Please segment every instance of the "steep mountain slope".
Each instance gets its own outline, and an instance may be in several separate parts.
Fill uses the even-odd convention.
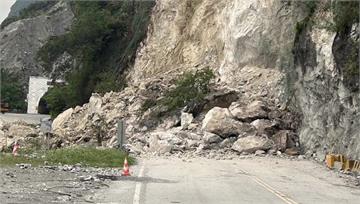
[[[40,15],[19,20],[14,22],[3,28],[0,32],[0,53],[1,51],[0,59],[3,68],[11,73],[16,73],[16,75],[20,77],[21,81],[27,82],[30,75],[44,75],[43,70],[35,60],[38,51],[46,42],[50,37],[64,34],[71,25],[74,19],[74,15],[68,3],[64,2],[59,2],[53,7],[51,9]]]
[[[141,2],[137,1],[68,1],[63,0],[59,1],[37,1],[19,11],[19,15],[7,18],[1,25],[2,29],[0,33],[0,50],[2,54],[0,57],[3,75],[11,75],[17,79],[15,85],[22,87],[21,97],[26,95],[29,76],[45,76],[54,80],[64,79],[68,82],[65,86],[57,86],[50,90],[46,96],[47,103],[55,115],[71,106],[85,104],[94,91],[103,93],[112,90],[120,90],[126,83],[122,74],[133,64],[137,48],[145,36],[151,10],[154,4],[150,1]],[[21,7],[25,7],[24,2],[20,1],[14,5],[16,11]],[[2,92],[9,91],[2,88]],[[7,102],[13,103],[11,99]],[[22,102],[26,99],[22,97]]]
[[[295,110],[303,115],[303,122],[299,132],[303,147],[322,155],[326,151],[346,154],[352,157],[360,158],[360,150],[359,79],[358,55],[359,39],[359,21],[357,15],[351,16],[351,10],[360,7],[355,1],[347,8],[345,3],[323,1],[317,2],[298,2],[269,0],[265,1],[252,0],[218,1],[214,0],[180,1],[164,1],[157,1],[146,45],[139,52],[131,78],[135,84],[147,78],[199,67],[209,66],[218,72],[219,79],[225,84],[243,93],[241,100],[245,101],[260,97],[272,100],[281,107]]]
[[[165,93],[173,88],[174,78],[187,71],[208,68],[214,71],[216,78],[212,90],[225,92],[209,98],[217,101],[198,113],[193,114],[198,104],[188,104],[184,110],[192,109],[189,114],[180,119],[196,121],[192,128],[204,140],[209,136],[212,142],[224,140],[232,144],[245,135],[230,136],[232,139],[207,135],[199,126],[208,111],[215,106],[220,106],[225,109],[210,111],[210,117],[215,116],[235,124],[246,123],[246,127],[272,126],[274,121],[277,131],[282,131],[286,138],[293,138],[293,131],[297,130],[302,150],[311,154],[316,153],[321,158],[328,152],[341,153],[356,159],[360,159],[359,66],[359,31],[358,2],[324,1],[235,0],[231,1],[207,0],[158,0],[153,10],[146,40],[140,44],[141,38],[132,39],[135,30],[141,30],[145,27],[137,28],[138,18],[124,22],[121,15],[116,16],[116,20],[127,23],[125,27],[131,29],[116,30],[120,24],[116,21],[104,24],[98,23],[100,32],[76,32],[67,36],[52,39],[42,50],[51,67],[65,53],[69,53],[77,58],[76,72],[70,80],[70,85],[53,95],[57,102],[66,104],[58,111],[86,102],[91,93],[100,82],[105,82],[106,88],[114,89],[113,85],[114,76],[123,83],[126,76],[128,87],[120,93],[109,93],[102,97],[94,95],[89,104],[66,111],[59,119],[63,118],[67,121],[58,126],[60,140],[70,138],[69,142],[84,142],[95,141],[102,131],[106,132],[106,145],[116,145],[116,119],[129,119],[127,129],[136,145],[140,143],[147,149],[149,143],[160,145],[166,140],[180,144],[170,136],[174,134],[152,136],[153,130],[178,130],[180,107],[177,111],[166,113],[156,110]],[[8,52],[5,59],[12,66],[23,68],[33,61],[24,62],[18,58],[19,49],[15,53]],[[258,114],[243,121],[241,114],[255,100],[258,110]],[[115,14],[118,8],[106,3],[96,6],[103,9],[104,16]],[[4,32],[10,33],[21,21],[8,25],[2,32],[2,38],[6,39]],[[94,21],[90,22],[82,18],[86,30],[92,30]],[[127,5],[125,13],[136,14],[135,6]],[[7,40],[2,40],[0,46],[16,46]],[[66,22],[70,23],[72,18],[59,19],[62,25]],[[127,49],[126,42],[130,42],[131,53],[122,52]],[[108,74],[101,77],[92,76],[104,72]],[[60,9],[53,12],[61,14],[67,10]],[[191,132],[186,137],[191,140],[195,133]],[[299,146],[295,138],[290,146]],[[270,130],[269,137],[279,136]],[[112,41],[113,36],[122,37],[117,41]],[[138,45],[134,68],[132,63]],[[235,93],[236,97],[228,97],[227,93]],[[148,139],[142,134],[151,131]],[[146,17],[149,8],[139,18]],[[79,96],[83,96],[80,100],[70,101]],[[298,128],[297,119],[303,123]],[[62,32],[67,26],[60,26]],[[40,32],[42,28],[37,28],[35,32]],[[64,47],[53,45],[72,45]],[[105,130],[96,128],[101,125]],[[41,72],[35,68],[32,72]],[[21,36],[17,31],[14,36]],[[78,40],[84,44],[77,45]],[[228,128],[232,131],[235,125]],[[110,69],[116,72],[106,72]],[[33,37],[26,41],[33,41]]]

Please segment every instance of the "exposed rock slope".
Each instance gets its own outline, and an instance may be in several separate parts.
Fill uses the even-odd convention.
[[[74,19],[74,15],[68,3],[61,1],[53,7],[50,10],[43,14],[32,18],[28,18],[13,22],[0,31],[0,60],[3,68],[13,73],[17,73],[24,81],[28,81],[28,77],[31,75],[43,75],[43,69],[36,63],[35,58],[40,47],[45,44],[49,37],[61,35],[65,33],[67,29],[69,29]]]
[[[134,151],[157,152],[165,153],[188,150],[227,148],[237,151],[269,150],[269,139],[279,150],[284,151],[289,147],[298,147],[295,130],[300,137],[300,147],[307,151],[321,155],[327,152],[341,153],[355,159],[360,159],[360,127],[358,78],[346,76],[348,64],[344,60],[351,52],[359,44],[359,27],[356,22],[341,33],[323,25],[333,20],[334,12],[330,9],[325,10],[326,0],[315,4],[306,2],[269,0],[237,0],[229,1],[207,0],[157,0],[152,15],[147,38],[138,50],[135,66],[129,73],[129,87],[120,93],[109,93],[102,97],[94,95],[89,104],[66,111],[61,117],[68,120],[55,122],[55,133],[60,136],[59,144],[83,143],[110,146],[116,145],[116,119],[125,119],[127,124],[126,133],[131,137],[130,142]],[[238,97],[225,106],[215,105],[205,110],[198,116],[189,115],[166,117],[159,121],[151,114],[162,110],[141,110],[144,101],[150,97],[159,98],[163,92],[171,87],[170,82],[173,77],[187,70],[200,69],[209,66],[217,75],[216,86],[236,92]],[[49,35],[63,32],[72,19],[72,13],[65,7],[56,11],[61,23],[57,32],[40,32],[39,39],[46,39]],[[30,66],[34,55],[30,55],[25,62],[17,60],[21,50],[17,50],[6,58],[18,67]],[[2,34],[22,27],[20,21],[6,27]],[[16,46],[6,39],[0,46]],[[296,119],[303,120],[299,128]],[[294,118],[295,113],[300,113],[301,117]],[[353,64],[358,64],[358,60],[354,60]],[[36,17],[42,19],[47,16]],[[15,31],[13,38],[17,36]]]
[[[251,0],[218,1],[214,0],[181,1],[159,0],[154,11],[148,37],[144,47],[140,49],[133,72],[131,77],[135,83],[145,78],[162,75],[171,72],[179,72],[189,69],[209,66],[218,72],[220,80],[243,93],[241,100],[245,102],[264,97],[283,107],[292,107],[303,115],[303,124],[299,131],[303,147],[308,150],[317,152],[322,155],[327,152],[342,153],[354,158],[360,158],[360,136],[359,93],[358,88],[358,61],[351,62],[356,65],[353,77],[349,79],[345,75],[346,62],[343,61],[351,54],[351,42],[359,43],[358,25],[354,24],[346,34],[340,34],[324,26],[333,19],[334,14],[331,9],[326,10],[326,0],[313,3],[270,0],[265,1]],[[310,19],[314,24],[304,24]],[[313,17],[306,18],[310,13],[314,13]],[[352,87],[347,86],[351,83]]]

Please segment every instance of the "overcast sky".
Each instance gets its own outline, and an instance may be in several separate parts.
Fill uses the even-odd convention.
[[[0,0],[0,23],[6,18],[9,13],[10,9],[10,8],[15,1],[16,0]]]

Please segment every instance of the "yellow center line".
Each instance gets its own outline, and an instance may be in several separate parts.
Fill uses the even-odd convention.
[[[244,174],[248,175],[252,180],[261,186],[268,191],[275,195],[283,201],[288,204],[298,204],[297,202],[293,200],[289,197],[272,187],[268,184],[263,181],[259,178],[255,176],[250,174],[243,170],[241,170]]]

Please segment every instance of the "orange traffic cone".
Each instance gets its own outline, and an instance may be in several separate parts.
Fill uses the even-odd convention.
[[[121,175],[124,176],[130,176],[129,167],[128,162],[126,157],[125,156],[123,171]]]
[[[18,150],[20,147],[20,145],[16,142],[13,147],[13,151],[12,152],[13,156],[18,156]]]

